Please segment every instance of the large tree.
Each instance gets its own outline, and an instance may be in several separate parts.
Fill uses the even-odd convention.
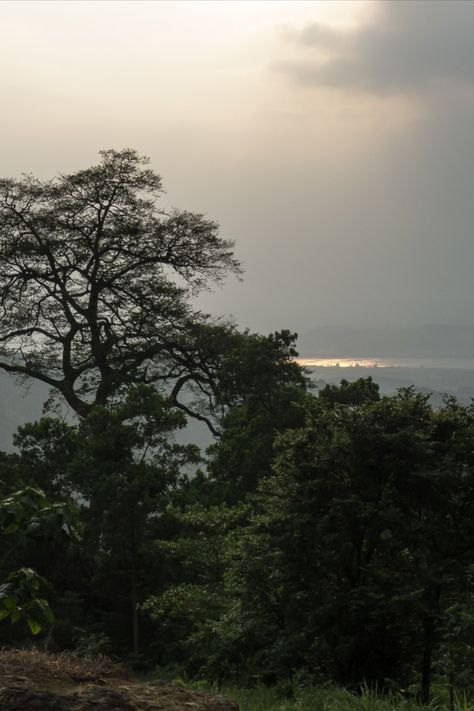
[[[208,395],[214,385],[210,362],[218,350],[219,327],[190,307],[189,298],[230,272],[239,273],[239,265],[232,254],[232,244],[219,236],[217,224],[198,214],[177,210],[166,213],[158,208],[157,199],[161,190],[161,177],[147,167],[148,160],[132,150],[102,151],[100,164],[47,182],[28,177],[0,180],[0,368],[11,373],[41,380],[60,393],[79,416],[86,416],[95,404],[106,405],[128,383],[167,382],[177,405],[180,391],[192,383]]]

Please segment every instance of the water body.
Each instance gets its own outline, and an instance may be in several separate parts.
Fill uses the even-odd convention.
[[[416,390],[430,396],[430,402],[437,407],[442,404],[444,395],[455,396],[462,404],[469,404],[474,397],[474,358],[423,358],[411,357],[387,358],[363,358],[308,356],[297,358],[299,364],[308,368],[310,376],[316,387],[321,389],[326,384],[339,384],[342,379],[350,381],[370,377],[378,383],[382,394],[389,395],[396,393],[399,388],[414,386]]]
[[[326,367],[331,368],[337,367],[346,368],[405,368],[450,369],[474,369],[474,358],[411,358],[407,357],[395,358],[362,358],[305,356],[296,359],[301,366],[312,368]]]

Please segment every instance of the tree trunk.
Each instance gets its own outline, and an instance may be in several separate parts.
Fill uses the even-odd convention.
[[[131,577],[131,594],[132,616],[132,631],[133,649],[133,653],[136,657],[139,653],[139,626],[138,603],[138,588],[135,561],[132,562]]]
[[[454,689],[455,691],[454,682],[454,676],[452,672],[450,672],[449,681],[449,707],[450,711],[454,711],[455,705],[455,696]]]
[[[132,633],[133,655],[138,656],[140,650],[139,637],[139,624],[138,601],[137,559],[137,546],[136,539],[135,518],[132,512],[132,524],[130,533],[131,543],[131,594],[132,616]]]
[[[434,639],[434,618],[430,617],[426,617],[424,624],[424,644],[421,669],[421,690],[420,699],[423,704],[429,704],[430,698],[431,675],[432,669],[432,655]]]

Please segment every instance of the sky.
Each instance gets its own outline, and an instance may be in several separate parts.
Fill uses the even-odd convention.
[[[265,333],[284,327],[302,333],[322,325],[394,326],[430,323],[474,324],[474,3],[457,1],[295,0],[82,1],[0,1],[0,152],[2,177],[28,172],[43,178],[93,165],[100,149],[131,147],[148,156],[165,183],[164,205],[202,212],[220,223],[222,236],[232,240],[246,272],[242,283],[231,278],[222,289],[200,296],[197,306],[212,313],[231,314],[239,324]]]

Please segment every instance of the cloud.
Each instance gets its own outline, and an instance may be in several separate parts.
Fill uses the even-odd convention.
[[[293,44],[299,55],[274,64],[275,69],[286,74],[295,83],[323,87],[331,87],[380,94],[402,94],[424,91],[439,91],[448,86],[473,88],[474,84],[474,3],[470,0],[412,0],[405,2],[394,0],[379,0],[373,21],[350,31],[338,31],[316,23],[309,24],[293,36]]]

